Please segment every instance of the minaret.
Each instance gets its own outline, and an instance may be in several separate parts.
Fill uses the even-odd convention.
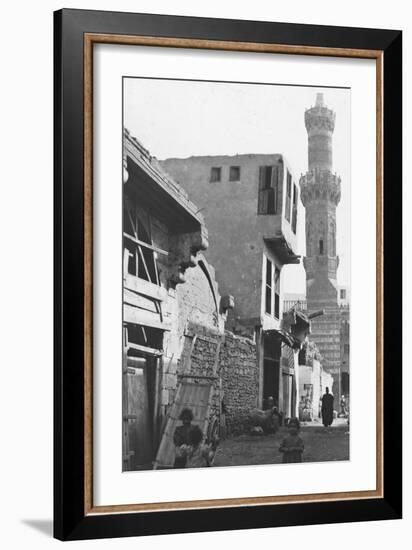
[[[323,93],[317,93],[315,106],[305,111],[305,124],[308,135],[308,172],[300,178],[301,199],[306,211],[306,256],[304,260],[304,267],[306,271],[306,279],[307,301],[309,311],[328,308],[335,308],[337,304],[337,271],[339,259],[336,253],[336,208],[340,200],[340,178],[332,172],[332,139],[335,123],[335,113],[324,104]]]
[[[332,138],[335,125],[335,113],[324,104],[323,94],[318,92],[315,106],[305,111],[305,124],[308,135],[308,172],[300,178],[301,199],[306,211],[306,255],[303,261],[306,274],[306,287],[307,309],[311,312],[323,309],[325,313],[311,322],[311,337],[317,345],[322,356],[322,366],[333,376],[333,386],[331,390],[335,397],[335,407],[338,406],[340,395],[340,340],[341,314],[338,305],[337,271],[339,259],[336,253],[336,208],[340,200],[340,178],[332,172]]]

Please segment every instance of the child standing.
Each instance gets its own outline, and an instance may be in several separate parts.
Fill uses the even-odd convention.
[[[192,421],[193,419],[193,414],[192,410],[188,408],[184,408],[180,415],[178,419],[182,421],[182,425],[176,428],[174,434],[173,439],[175,447],[175,455],[174,468],[184,468],[186,464],[186,458],[185,447],[189,445],[189,435],[190,431],[193,427]]]
[[[304,449],[304,444],[302,439],[298,435],[300,428],[300,424],[298,418],[292,418],[288,424],[288,429],[289,433],[287,437],[283,440],[279,450],[283,455],[282,463],[295,463],[302,462],[302,456]]]

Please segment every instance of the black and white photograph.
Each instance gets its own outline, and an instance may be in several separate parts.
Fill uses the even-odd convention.
[[[412,452],[412,430],[405,429],[412,410],[403,358],[409,356],[412,262],[408,246],[412,239],[410,163],[402,161],[412,134],[412,109],[405,109],[412,81],[412,22],[405,2],[367,4],[351,0],[331,6],[322,1],[266,2],[206,2],[154,0],[112,2],[108,0],[23,2],[3,7],[1,112],[2,143],[0,220],[2,240],[2,343],[0,347],[2,428],[2,549],[48,550],[70,541],[70,548],[154,550],[280,548],[314,550],[325,544],[345,550],[364,540],[376,550],[384,550],[412,536],[412,478],[405,467]]]
[[[346,461],[350,459],[350,271],[351,264],[350,195],[350,88],[149,78],[123,77],[123,428],[122,471],[236,466],[309,462]]]

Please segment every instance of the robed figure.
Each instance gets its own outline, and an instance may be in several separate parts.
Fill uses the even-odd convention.
[[[329,389],[330,388],[326,387],[326,392],[322,398],[322,410],[321,408],[322,416],[322,421],[324,426],[327,427],[331,425],[333,421],[333,404],[334,400],[333,395],[329,393]]]

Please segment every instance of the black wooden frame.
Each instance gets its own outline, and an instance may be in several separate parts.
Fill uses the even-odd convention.
[[[278,526],[375,520],[400,518],[402,506],[402,409],[401,372],[402,350],[400,329],[402,290],[402,199],[401,195],[402,163],[402,33],[398,31],[168,16],[65,9],[54,13],[54,95],[55,99],[54,202],[55,221],[54,270],[55,299],[54,380],[54,536],[64,540],[217,530],[243,529]],[[84,255],[84,195],[84,130],[83,41],[84,33],[97,33],[249,42],[274,44],[380,50],[384,53],[383,99],[384,103],[384,287],[384,363],[388,366],[384,380],[384,498],[267,505],[115,514],[84,515]]]

